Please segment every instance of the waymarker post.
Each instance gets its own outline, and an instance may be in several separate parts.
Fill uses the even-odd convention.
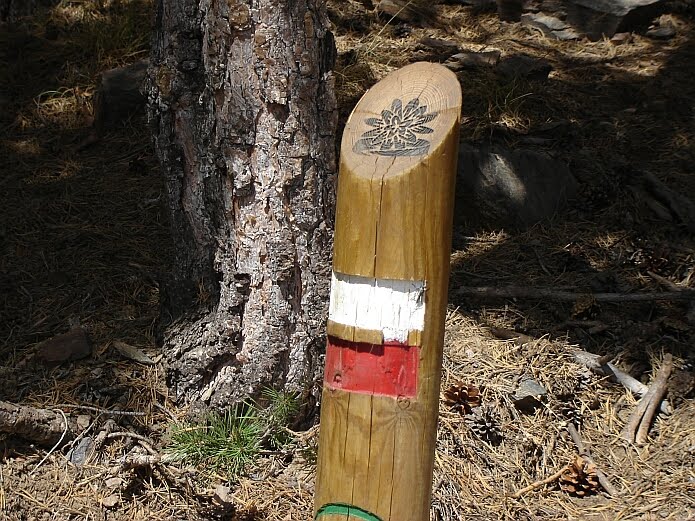
[[[455,179],[462,95],[457,77],[442,65],[416,62],[389,75],[365,94],[349,118],[342,140],[336,215],[334,254],[315,498],[315,519],[319,521],[426,521],[429,517],[450,256]]]

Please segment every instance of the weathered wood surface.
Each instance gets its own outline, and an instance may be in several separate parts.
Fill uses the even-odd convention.
[[[317,519],[323,521],[358,519],[389,521],[425,521],[429,513],[448,279],[461,100],[461,89],[455,75],[440,65],[417,63],[396,71],[367,92],[354,110],[344,132],[341,151],[331,297],[328,330],[329,335],[323,393],[315,506]]]
[[[334,207],[336,107],[331,69],[336,51],[322,0],[233,0],[222,2],[207,0],[159,0],[149,79],[150,116],[157,151],[166,179],[176,251],[170,277],[161,285],[163,318],[167,326],[162,339],[168,378],[175,398],[220,408],[270,385],[305,391],[313,387],[320,372],[318,357],[324,337],[330,275],[329,268]]]

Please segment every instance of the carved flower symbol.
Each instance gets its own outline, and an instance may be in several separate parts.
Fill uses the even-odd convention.
[[[425,125],[437,117],[438,113],[427,113],[427,106],[419,104],[419,99],[415,98],[407,103],[404,109],[400,99],[396,99],[392,102],[390,110],[385,108],[381,113],[381,118],[368,118],[364,122],[374,128],[364,133],[354,146],[354,152],[365,154],[374,154],[390,156],[413,156],[427,153],[430,144],[427,140],[418,138],[417,134],[431,134],[433,130]]]

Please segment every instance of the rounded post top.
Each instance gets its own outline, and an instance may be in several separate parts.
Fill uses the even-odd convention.
[[[348,121],[343,135],[341,151],[341,162],[356,175],[382,178],[402,173],[436,152],[441,144],[459,122],[462,100],[460,84],[455,74],[445,67],[438,64],[419,62],[404,67],[390,74],[365,93],[353,111]]]

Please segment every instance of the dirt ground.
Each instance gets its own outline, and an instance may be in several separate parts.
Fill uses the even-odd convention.
[[[568,163],[580,186],[577,197],[557,216],[524,230],[498,229],[460,221],[455,230],[432,514],[432,520],[686,520],[695,517],[695,309],[685,301],[597,302],[585,296],[591,293],[654,293],[695,287],[695,238],[679,212],[644,187],[644,175],[651,174],[671,190],[693,201],[695,192],[695,16],[691,2],[667,3],[676,35],[659,41],[636,32],[628,43],[553,40],[527,25],[502,23],[494,13],[452,4],[435,6],[435,16],[422,26],[381,17],[364,1],[328,2],[339,52],[336,78],[342,122],[364,91],[390,71],[414,61],[446,61],[452,50],[422,43],[427,36],[452,42],[457,52],[499,50],[503,57],[524,54],[546,60],[553,68],[547,80],[503,79],[489,66],[457,71],[464,93],[462,140],[472,143],[490,142],[540,150]],[[108,415],[76,406],[144,412],[139,416],[113,416],[116,431],[138,434],[151,442],[155,453],[165,445],[170,427],[186,415],[168,397],[155,338],[158,304],[157,279],[171,258],[164,195],[144,116],[134,117],[86,148],[79,146],[89,134],[95,86],[100,72],[147,57],[152,6],[150,0],[63,0],[58,6],[0,27],[0,301],[0,399],[80,415],[86,434],[102,431]],[[119,461],[137,445],[137,439],[121,435],[109,438],[87,464],[77,467],[66,460],[67,446],[52,452],[0,434],[0,519],[17,520],[303,520],[311,518],[316,428],[296,434],[292,450],[265,454],[247,476],[228,484],[223,476],[182,465],[162,465],[119,471]],[[668,392],[673,413],[658,415],[644,446],[627,443],[620,434],[638,400],[620,384],[590,372],[573,357],[577,350],[611,356],[612,363],[645,384],[652,382],[667,353],[674,357]],[[34,362],[36,345],[78,323],[90,334],[94,352],[86,359],[49,368]],[[597,466],[617,490],[611,497],[588,476],[559,476],[530,490],[515,493],[568,467],[579,451],[566,430],[569,421],[575,423]],[[566,303],[545,298],[484,298],[464,296],[460,287],[511,286],[575,291],[578,300]],[[527,411],[511,403],[520,383],[531,378],[548,392]],[[136,347],[155,360],[152,366],[125,359],[115,347],[119,341]],[[478,391],[482,407],[477,416],[464,413]],[[586,493],[582,498],[565,490],[573,478]],[[220,484],[230,485],[229,495],[220,498]],[[512,331],[526,334],[522,339],[505,339]]]

